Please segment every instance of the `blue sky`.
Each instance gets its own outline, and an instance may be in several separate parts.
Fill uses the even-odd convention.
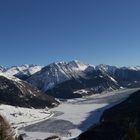
[[[18,65],[26,63],[32,64],[40,64],[45,65],[54,61],[67,61],[76,59],[80,60],[84,62],[95,64],[106,63],[106,64],[122,66],[123,65],[140,65],[140,54],[139,56],[140,48],[140,0],[0,0],[0,65],[9,66],[14,65]]]

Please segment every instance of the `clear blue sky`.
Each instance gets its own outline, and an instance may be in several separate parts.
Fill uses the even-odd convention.
[[[0,0],[0,65],[9,66],[13,65],[17,65],[25,63],[36,64],[41,64],[45,65],[54,61],[67,61],[71,60],[76,59],[80,60],[84,62],[95,64],[103,63],[122,66],[123,65],[140,65],[140,0]]]

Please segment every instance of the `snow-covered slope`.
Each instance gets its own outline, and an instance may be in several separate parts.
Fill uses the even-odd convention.
[[[80,77],[84,77],[85,75],[84,71],[89,65],[81,63],[82,62],[76,61],[72,61],[70,62],[65,62],[53,63],[45,67],[40,71],[33,75],[27,81],[29,82],[40,89],[44,91],[45,91],[51,88],[55,87],[55,85],[59,84],[65,81],[69,80],[73,78],[75,79]]]
[[[101,65],[97,65],[95,69],[97,70],[101,70],[103,72],[110,74],[115,72],[117,68],[116,66],[112,66],[104,64],[99,64]]]
[[[95,67],[97,68],[95,69],[97,69],[105,73],[110,76],[116,81],[117,81],[120,86],[124,87],[128,87],[132,88],[136,87],[140,87],[140,66],[132,67],[118,67],[106,65],[99,65]]]
[[[5,105],[1,104],[0,107],[0,114],[6,118],[12,126],[13,127],[19,127],[24,126],[28,124],[28,125],[32,123],[34,123],[38,121],[41,121],[48,118],[52,116],[52,114],[47,108],[43,109],[37,109],[29,108],[17,107],[9,105]]]
[[[18,77],[22,79],[25,79],[31,75],[39,71],[43,68],[43,66],[37,65],[29,65],[25,64],[20,66],[15,66],[8,68],[2,71],[7,75],[10,76],[14,76]]]
[[[136,66],[132,67],[133,66],[125,67],[120,67],[112,66],[104,64],[99,64],[101,65],[98,65],[94,68],[98,70],[99,70],[112,74],[114,74],[117,69],[122,70],[129,70],[132,71],[130,70],[135,71],[140,71],[140,66]]]
[[[133,66],[129,67],[131,66],[127,67],[121,67],[121,69],[129,70],[140,71],[140,66],[136,66],[132,67]]]
[[[132,67],[133,66],[125,67],[120,67],[112,66],[104,64],[99,64],[101,65],[97,65],[95,68],[95,69],[100,70],[107,73],[112,74],[114,74],[116,70],[119,70],[117,69],[121,70],[125,70],[136,71],[140,71],[140,66],[136,66]]]

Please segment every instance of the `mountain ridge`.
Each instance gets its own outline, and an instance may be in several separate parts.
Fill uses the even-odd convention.
[[[34,87],[30,84],[25,81],[19,79],[13,76],[7,77],[8,76],[4,74],[0,74],[0,103],[5,104],[16,106],[25,107],[43,108],[48,107],[53,107],[58,105],[60,103],[54,99],[54,98],[47,95],[40,91],[35,87]]]
[[[61,94],[68,98],[74,97],[78,94],[76,97],[79,97],[79,91],[85,89],[85,93],[80,92],[80,97],[86,93],[90,93],[86,95],[88,95],[98,93],[105,91],[115,90],[120,88],[139,87],[140,85],[140,66],[132,67],[121,67],[106,65],[107,64],[94,65],[86,64],[77,60],[72,60],[74,61],[64,62],[66,61],[52,63],[46,66],[32,65],[22,65],[18,67],[15,66],[10,68],[1,73],[3,73],[7,75],[13,75],[23,80],[25,80],[29,83],[36,87],[40,90],[54,96],[59,98],[59,96],[64,97]],[[66,96],[64,94],[68,94]]]

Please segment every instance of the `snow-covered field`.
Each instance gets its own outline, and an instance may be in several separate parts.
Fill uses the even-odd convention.
[[[33,109],[18,107],[16,107],[8,105],[0,105],[0,113],[3,117],[7,119],[14,128],[19,127],[17,128],[21,127],[34,123],[40,121],[44,121],[42,120],[46,119],[50,118],[53,114],[49,111],[48,111],[47,107],[46,109]]]
[[[42,110],[29,109],[10,107],[11,106],[1,105],[0,108],[0,113],[4,114],[13,124],[21,127],[17,133],[24,134],[24,140],[38,140],[36,139],[42,140],[50,136],[54,136],[55,135],[59,136],[63,140],[68,140],[72,139],[76,137],[81,133],[86,130],[92,125],[98,123],[101,116],[104,110],[113,106],[114,105],[119,103],[125,99],[131,94],[138,89],[123,89],[121,90],[107,93],[92,95],[92,96],[79,99],[68,100],[67,102],[64,102],[57,107],[52,109],[48,111]],[[21,126],[22,123],[22,128]]]

